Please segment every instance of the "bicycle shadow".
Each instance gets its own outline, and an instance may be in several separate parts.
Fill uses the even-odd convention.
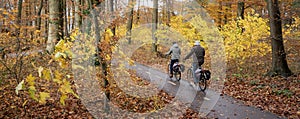
[[[196,91],[189,83],[189,81],[182,79],[179,81],[174,81],[174,78],[172,81],[168,78],[166,78],[166,79],[168,83],[165,84],[162,89],[163,90],[169,94],[176,97],[178,99],[184,103],[190,106],[189,107],[189,108],[199,113],[201,109],[201,107],[203,103],[206,96],[206,92],[204,91]]]

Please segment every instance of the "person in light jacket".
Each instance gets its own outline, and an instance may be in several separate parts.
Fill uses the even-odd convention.
[[[168,56],[166,55],[171,55],[170,68],[169,66],[170,72],[169,72],[170,74],[170,78],[174,77],[173,76],[173,67],[174,63],[179,62],[180,57],[181,53],[181,50],[179,46],[176,42],[173,42],[173,44],[169,51],[164,55]]]

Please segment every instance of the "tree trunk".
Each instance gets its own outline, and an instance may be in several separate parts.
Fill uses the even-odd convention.
[[[173,12],[169,10],[171,10],[171,0],[167,0],[166,6],[167,8],[167,24],[166,22],[167,26],[170,26],[170,23],[171,19],[170,21],[171,17],[171,12]]]
[[[18,3],[18,10],[17,21],[17,25],[19,25],[20,27],[21,23],[22,11],[22,6],[23,0],[19,0]],[[20,30],[20,28],[17,29],[17,34],[19,34]]]
[[[105,60],[105,58],[104,58],[100,55],[98,54],[101,54],[102,50],[98,45],[100,43],[101,37],[100,32],[97,32],[101,30],[99,27],[99,24],[97,18],[98,17],[96,11],[95,13],[95,9],[92,8],[92,1],[90,0],[88,0],[89,8],[91,12],[94,24],[95,31],[95,35],[96,41],[98,47],[97,48],[97,55],[98,59],[101,61],[102,73],[103,77],[104,75],[103,81],[104,79],[104,88],[108,88],[109,84],[109,82],[107,78],[108,76],[108,65]],[[104,106],[105,104],[104,108],[105,112],[109,114],[110,112],[109,102],[110,100],[110,94],[109,90],[105,90],[105,95],[106,97],[104,101]]]
[[[131,4],[134,4],[134,0],[130,0],[129,5],[130,7],[131,5],[130,12],[128,14],[127,28],[126,37],[128,41],[128,44],[132,43],[131,42],[131,33],[132,29],[133,19],[134,5]]]
[[[41,14],[43,6],[43,2],[45,1],[41,0],[40,3],[40,5],[37,13],[37,17],[38,17],[36,21],[37,21],[37,30],[40,30],[41,28]]]
[[[243,20],[244,18],[245,4],[245,2],[243,1],[238,1],[238,5],[237,16],[238,23],[237,21],[237,27],[241,29],[241,33],[243,33],[245,30],[246,29],[241,26],[240,25],[239,20]]]
[[[63,30],[63,21],[61,16],[62,12],[61,6],[60,2],[62,2],[59,0],[49,0],[49,23],[48,36],[47,45],[46,49],[48,53],[53,53],[54,51],[55,45],[57,41],[59,41],[60,38],[62,38]]]
[[[48,38],[49,24],[49,18],[45,18],[45,40],[46,42]],[[49,4],[48,0],[45,0],[46,5],[45,10],[45,14],[48,14],[49,12]]]
[[[136,23],[137,25],[140,21],[140,0],[138,0],[137,13],[137,18]]]
[[[109,10],[110,10],[111,15],[111,19],[114,20],[114,0],[109,0],[110,4]],[[112,25],[111,28],[112,26],[111,30],[114,36],[115,36],[116,29],[115,28],[116,25],[115,21],[112,21]]]
[[[245,2],[241,1],[239,1],[238,4],[238,10],[237,15],[238,19],[244,19],[244,14],[245,6]]]
[[[68,29],[68,18],[67,9],[67,5],[66,1],[68,0],[61,0],[62,4],[62,7],[61,7],[63,10],[63,17],[64,15],[63,20],[63,29],[64,27],[63,31],[64,29],[64,34],[67,38],[69,36]]]
[[[268,74],[271,76],[280,75],[286,77],[287,77],[293,74],[292,73],[288,66],[286,59],[286,54],[284,48],[282,33],[282,27],[280,15],[280,12],[278,4],[278,0],[268,0],[267,3],[268,3],[268,7],[270,19],[270,26],[272,50],[272,68],[270,72]]]
[[[18,3],[18,12],[17,21],[17,25],[20,26],[16,29],[16,33],[17,37],[19,37],[20,33],[21,20],[22,16],[22,6],[23,0],[19,0]],[[17,39],[17,46],[16,50],[19,51],[21,47],[20,45],[21,45],[20,39],[18,38]]]
[[[81,0],[75,0],[75,28],[80,28],[82,23],[81,10]]]
[[[78,13],[75,12],[76,2],[75,4],[74,0],[72,0],[72,8],[71,6],[72,12],[72,17],[70,19],[72,18],[72,23],[70,23],[70,30],[72,30],[76,27],[75,24],[75,15]]]
[[[218,18],[219,16],[218,21],[218,27],[220,27],[221,29],[222,23],[223,19],[222,21],[223,12],[222,14],[223,9],[223,5],[222,1],[219,1],[219,5]]]
[[[157,30],[158,18],[158,0],[154,0],[153,3],[154,1],[153,6],[153,10],[152,25],[152,37],[153,41],[152,46],[152,50],[153,52],[157,52],[157,36],[156,38],[155,34]]]

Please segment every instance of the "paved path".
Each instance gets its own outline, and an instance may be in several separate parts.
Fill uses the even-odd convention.
[[[208,118],[228,119],[242,119],[246,118],[251,119],[281,119],[285,117],[280,117],[272,113],[265,111],[252,107],[244,105],[237,100],[225,95],[220,97],[220,94],[208,89],[204,92],[200,91],[197,91],[189,85],[189,82],[183,78],[180,82],[176,81],[170,81],[167,74],[155,69],[151,68],[147,66],[135,63],[137,64],[134,66],[129,66],[128,68],[136,70],[137,75],[147,80],[156,85],[159,89],[163,90],[169,94],[173,95],[176,98],[185,103],[192,104],[189,106],[193,109],[202,113],[205,113]],[[42,50],[33,50],[35,51],[23,52],[22,51],[22,55],[27,55],[42,52]],[[18,55],[14,53],[11,53],[6,56],[12,58]]]
[[[184,103],[191,103],[191,108],[205,114],[208,118],[229,119],[227,118],[234,119],[242,119],[246,118],[253,119],[279,119],[283,118],[276,115],[275,114],[252,107],[244,105],[237,100],[225,95],[221,96],[217,93],[209,89],[206,90],[205,93],[201,91],[197,91],[189,85],[188,81],[183,79],[179,82],[175,81],[170,81],[167,74],[155,69],[139,64],[134,65],[129,68],[136,70],[137,75],[157,85],[157,87],[174,96]]]

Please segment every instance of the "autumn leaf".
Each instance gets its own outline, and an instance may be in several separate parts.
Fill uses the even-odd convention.
[[[60,98],[60,103],[63,105],[65,105],[65,99],[67,99],[67,95],[66,94],[62,94]]]
[[[49,80],[51,79],[51,74],[49,69],[44,70],[42,71],[43,77],[44,79]]]
[[[37,101],[38,101],[38,99],[35,95],[36,89],[34,86],[29,86],[29,91],[28,91],[31,98]]]
[[[35,81],[35,77],[31,76],[33,75],[31,73],[28,77],[27,75],[26,82],[28,82],[30,86],[34,86],[35,82],[33,81]]]
[[[24,80],[22,80],[17,86],[15,89],[16,94],[18,95],[18,91],[22,90],[23,88]]]
[[[39,102],[43,104],[47,103],[46,102],[46,99],[50,97],[50,94],[46,92],[40,92],[39,98],[40,96]]]
[[[42,75],[43,67],[40,66],[38,69],[38,74],[40,78]]]

